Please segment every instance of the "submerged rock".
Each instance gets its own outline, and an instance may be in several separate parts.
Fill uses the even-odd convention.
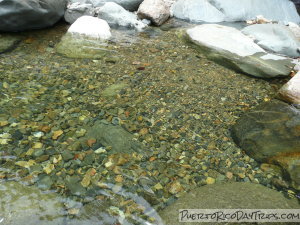
[[[159,213],[166,225],[178,225],[183,224],[178,222],[179,210],[182,209],[283,209],[298,209],[300,205],[298,203],[296,199],[291,200],[284,197],[284,195],[279,192],[258,184],[233,182],[233,183],[224,183],[203,186],[195,189],[181,197],[173,204],[167,207]],[[200,223],[184,223],[185,224],[191,225]],[[217,223],[203,223],[208,225]]]
[[[0,54],[6,52],[13,50],[18,44],[21,40],[21,38],[16,36],[0,34]]]
[[[45,0],[41,1],[35,0],[22,0],[24,1],[16,0],[1,0],[0,3],[0,31],[20,31],[32,29],[38,29],[48,27],[53,25],[63,17],[67,0]]]
[[[64,224],[64,217],[63,205],[60,201],[60,198],[56,194],[52,193],[42,193],[38,188],[31,186],[26,186],[14,181],[8,182],[0,182],[0,218],[1,224],[12,225],[17,225],[25,223],[29,225],[42,224],[48,225],[57,224]]]
[[[275,101],[265,103],[253,110],[243,115],[236,123],[233,128],[233,133],[232,134],[235,141],[248,155],[260,162],[265,162],[280,165],[283,170],[287,179],[290,179],[294,188],[300,189],[300,110],[286,103],[277,100]]]
[[[241,30],[245,35],[252,37],[259,46],[269,51],[281,54],[292,57],[300,57],[300,43],[289,28],[283,25],[277,24],[255,24],[257,25],[252,25],[245,28]]]
[[[102,96],[107,98],[111,97],[115,97],[120,91],[129,87],[127,83],[123,82],[119,83],[118,83],[111,85],[104,89],[103,93],[102,91]]]
[[[68,30],[56,47],[56,51],[61,54],[65,55],[72,58],[101,58],[106,55],[110,52],[106,47],[107,46],[106,41],[111,37],[110,28],[106,21],[100,19],[95,17],[89,16],[82,16],[73,23]]]
[[[75,22],[79,17],[86,15],[90,16],[94,16],[95,14],[95,10],[92,4],[81,4],[77,2],[78,3],[69,4],[65,12],[64,17],[65,21],[71,24]]]
[[[169,17],[170,15],[170,11],[169,7],[165,2],[164,0],[144,0],[142,4],[140,6],[137,13],[140,19],[147,19],[151,20],[154,24],[159,26],[160,25],[164,23]]]
[[[126,10],[121,6],[113,2],[108,2],[103,5],[103,6],[99,8],[98,13],[98,17],[108,22],[110,26],[119,26],[123,27],[134,28],[138,30],[141,30],[146,27],[146,24],[138,20],[137,16],[133,13],[130,12]]]
[[[298,72],[295,76],[282,87],[279,91],[280,96],[285,100],[293,104],[300,104],[300,72]]]
[[[215,24],[206,24],[197,26],[186,31],[188,38],[192,43],[196,44],[197,48],[209,58],[225,66],[250,75],[263,78],[270,78],[280,76],[288,76],[293,67],[293,65],[290,59],[275,55],[266,53],[263,49],[253,42],[253,40],[234,28]]]
[[[173,4],[171,8],[171,14],[175,17],[181,19],[182,19],[193,22],[221,22],[225,20],[225,15],[206,0],[179,0]]]
[[[86,145],[87,141],[91,139],[95,139],[97,144],[100,144],[106,147],[110,147],[111,148],[110,153],[125,153],[140,152],[144,149],[143,148],[142,144],[134,140],[133,141],[134,136],[119,126],[115,126],[110,124],[106,124],[100,121],[98,121],[91,127],[86,130],[88,130],[86,134],[83,138],[80,139],[83,145]]]

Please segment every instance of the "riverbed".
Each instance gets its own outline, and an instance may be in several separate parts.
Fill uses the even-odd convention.
[[[110,41],[111,54],[99,59],[74,59],[65,57],[56,53],[55,47],[70,26],[62,22],[51,28],[15,34],[23,38],[15,50],[0,55],[0,133],[2,138],[0,148],[0,179],[36,186],[44,192],[55,192],[64,202],[64,212],[60,216],[64,218],[65,224],[91,224],[91,217],[96,224],[160,224],[160,219],[156,212],[171,204],[184,193],[200,186],[221,182],[237,181],[258,183],[274,189],[273,179],[278,175],[266,171],[262,171],[259,164],[236,146],[231,137],[230,130],[235,121],[245,112],[261,103],[275,98],[278,90],[288,79],[275,79],[269,80],[259,79],[229,70],[209,60],[180,37],[180,29],[191,25],[172,20],[160,28],[155,27],[140,33],[135,32],[115,31],[117,38]],[[110,148],[87,136],[86,144],[77,143],[95,123],[99,121],[107,125],[117,127],[131,134],[142,147],[137,152],[121,152],[110,154]],[[286,188],[276,190],[286,192]],[[101,217],[96,213],[101,211]]]

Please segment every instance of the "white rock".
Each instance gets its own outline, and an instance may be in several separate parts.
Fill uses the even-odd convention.
[[[201,21],[210,22],[220,22],[224,21],[225,17],[223,13],[210,4],[208,0],[179,0],[171,6],[171,14],[175,17],[181,19],[187,20],[193,22],[203,22]]]
[[[71,24],[75,22],[78,18],[84,15],[94,16],[95,14],[95,10],[92,4],[82,4],[78,2],[77,3],[73,3],[68,5],[66,10],[64,16],[65,21]]]
[[[242,29],[243,33],[254,38],[256,43],[261,47],[272,52],[281,54],[292,57],[299,57],[300,55],[298,48],[300,47],[300,43],[289,28],[283,25],[277,24],[255,24],[257,25],[252,25]]]
[[[69,33],[76,35],[81,35],[94,39],[99,39],[106,40],[110,38],[111,36],[110,28],[107,22],[106,21],[95,17],[89,16],[83,16],[79,18],[69,27],[68,32]]]
[[[298,72],[295,76],[282,87],[279,91],[280,96],[282,97],[287,101],[294,104],[300,104],[300,72]]]
[[[266,53],[268,54],[266,54],[260,57],[262,59],[267,60],[271,59],[272,60],[283,60],[287,58],[282,56]]]
[[[292,22],[289,22],[287,25],[287,26],[293,33],[298,40],[300,40],[300,29],[299,25],[296,24]]]
[[[236,54],[240,56],[247,56],[252,55],[259,52],[266,52],[260,47],[254,43],[252,39],[243,34],[238,30],[234,28],[230,27],[226,27],[221,25],[211,24],[201,25],[187,30],[187,34],[191,37],[190,38],[198,42],[205,43],[205,45],[211,47],[228,51],[232,53]]]
[[[226,17],[226,21],[244,21],[249,20],[254,18],[258,15],[262,15],[264,17],[269,20],[291,22],[298,23],[300,22],[300,18],[294,5],[291,1],[287,0],[238,0],[240,1],[234,0],[209,0],[211,4],[212,4],[218,9],[224,13]]]
[[[258,77],[268,78],[280,76],[287,76],[293,67],[292,60],[287,58],[266,53],[263,49],[253,42],[253,40],[245,35],[237,29],[216,24],[203,24],[187,30],[187,34],[190,41],[197,45],[200,51],[209,58],[219,63],[228,67],[247,74]]]
[[[140,21],[138,19],[136,15],[126,10],[121,6],[113,2],[108,2],[98,9],[98,17],[105,20],[112,26],[118,26],[134,28],[138,30],[141,30],[147,26],[147,25]]]
[[[160,25],[164,23],[169,17],[170,15],[170,11],[169,7],[165,2],[164,0],[144,0],[141,5],[140,5],[137,13],[140,19],[147,19],[151,20],[154,24],[159,26]]]

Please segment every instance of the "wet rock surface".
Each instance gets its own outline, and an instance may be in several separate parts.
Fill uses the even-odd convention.
[[[177,225],[181,224],[178,220],[178,211],[181,209],[274,209],[278,208],[293,209],[299,209],[300,206],[297,201],[288,199],[282,194],[274,190],[270,189],[258,184],[248,183],[236,183],[231,183],[209,185],[195,189],[180,198],[173,204],[165,208],[160,214],[166,225]],[[188,224],[216,224],[214,223],[185,223]],[[250,225],[255,223],[246,223]],[[269,223],[261,223],[265,225]]]
[[[245,150],[248,155],[261,162],[268,162],[280,165],[287,174],[287,178],[290,178],[295,188],[299,189],[300,179],[299,180],[300,168],[300,134],[299,130],[300,124],[300,110],[286,103],[275,100],[261,105],[255,109],[247,113],[241,117],[233,128],[233,136],[238,145],[244,150]]]

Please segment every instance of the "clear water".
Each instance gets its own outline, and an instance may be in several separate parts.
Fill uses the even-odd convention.
[[[233,180],[250,183],[249,175],[259,171],[258,164],[243,153],[235,146],[230,136],[230,128],[241,114],[260,103],[274,97],[283,80],[266,81],[239,74],[218,65],[208,60],[178,36],[179,31],[178,27],[189,27],[189,24],[172,21],[160,28],[154,28],[141,33],[121,31],[114,31],[114,38],[109,44],[115,53],[100,59],[72,59],[57,54],[54,48],[69,26],[61,23],[49,29],[20,33],[22,40],[15,50],[0,55],[0,133],[1,137],[0,154],[0,179],[4,182],[15,182],[42,190],[39,196],[26,191],[20,200],[30,208],[40,204],[41,214],[36,220],[42,224],[162,224],[158,212],[189,190],[206,184],[205,177],[216,175],[216,180],[229,181],[225,174],[231,170],[244,172],[245,178],[235,174]],[[109,154],[109,148],[91,143],[71,150],[78,139],[82,128],[90,127],[96,121],[100,120],[120,127],[134,135],[135,139],[146,147],[140,152]],[[61,203],[58,214],[49,216],[47,211],[43,211],[42,205],[52,204],[54,200]],[[5,204],[7,208],[14,207],[13,194],[18,191],[13,183],[10,188],[2,190],[9,199]],[[107,88],[120,83],[125,84],[113,97],[105,97],[102,93]],[[268,174],[263,174],[255,181],[271,186]],[[0,224],[15,224],[9,222],[12,215],[0,214]],[[37,201],[42,194],[46,195],[50,192],[56,194],[53,198]],[[66,150],[73,154],[68,161],[61,157]],[[26,215],[26,209],[14,212],[21,217]],[[33,218],[22,217],[28,221]],[[108,166],[112,161],[113,167]],[[228,158],[232,163],[228,164]]]

